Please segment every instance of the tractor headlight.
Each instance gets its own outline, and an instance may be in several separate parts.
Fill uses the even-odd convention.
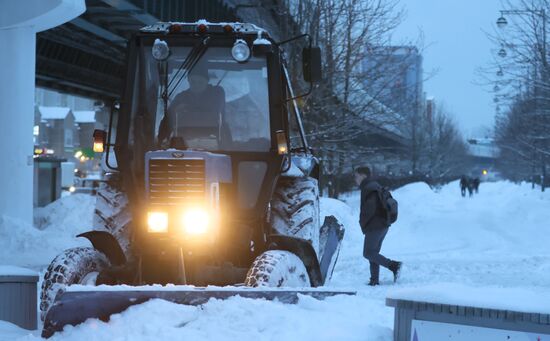
[[[185,233],[189,235],[200,235],[205,233],[209,231],[210,223],[210,218],[209,213],[205,209],[199,208],[190,208],[185,211],[183,215],[183,225]]]
[[[250,49],[245,41],[241,39],[238,39],[235,43],[231,50],[232,55],[235,60],[240,63],[244,62],[248,60],[250,56]]]
[[[148,232],[153,233],[166,233],[168,230],[168,214],[165,212],[148,212],[147,223],[148,221]]]

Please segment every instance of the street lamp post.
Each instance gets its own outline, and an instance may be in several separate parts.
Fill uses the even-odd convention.
[[[532,15],[536,15],[540,17],[542,21],[542,46],[541,50],[542,58],[541,58],[543,67],[542,72],[543,90],[546,94],[547,75],[548,67],[548,62],[546,50],[547,41],[546,38],[546,22],[547,18],[545,9],[528,9],[524,10],[500,10],[501,15],[496,22],[497,27],[504,29],[508,24],[508,22],[504,15],[523,15],[527,14]],[[545,192],[546,164],[546,156],[543,151],[541,154],[541,190]],[[502,48],[498,55],[502,56],[501,52],[504,52],[504,57],[507,53]],[[536,106],[538,109],[538,95],[535,99]],[[536,92],[537,87],[535,87]]]
[[[508,24],[508,22],[504,15],[519,15],[532,14],[537,15],[541,17],[543,27],[542,28],[542,42],[543,40],[542,49],[542,54],[543,56],[542,61],[545,68],[547,66],[546,47],[546,12],[544,9],[536,10],[532,10],[526,9],[528,10],[500,10],[501,15],[496,22],[498,28],[504,29]]]

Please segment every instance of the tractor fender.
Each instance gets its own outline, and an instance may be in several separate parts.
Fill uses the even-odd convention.
[[[268,250],[282,250],[292,252],[301,259],[305,266],[309,276],[312,287],[322,286],[324,283],[324,279],[322,275],[319,262],[315,250],[309,242],[300,238],[276,234],[278,235],[269,235],[267,239]]]
[[[126,263],[126,258],[122,249],[120,245],[114,236],[110,233],[106,231],[90,231],[77,235],[77,237],[83,237],[89,240],[95,249],[99,251],[105,255],[113,266],[118,266],[122,265]]]

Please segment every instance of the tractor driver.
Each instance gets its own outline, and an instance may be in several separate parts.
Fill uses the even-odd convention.
[[[170,147],[179,148],[219,149],[219,145],[223,137],[227,136],[226,129],[222,126],[225,110],[225,93],[222,87],[209,84],[208,68],[200,63],[191,70],[188,76],[189,88],[177,94],[169,106],[168,115],[163,118],[159,130],[159,142],[163,143],[166,139],[170,139]]]

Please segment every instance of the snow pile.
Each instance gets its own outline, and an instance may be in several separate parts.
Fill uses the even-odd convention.
[[[347,228],[338,263],[329,289],[357,290],[357,296],[338,296],[319,301],[303,296],[297,305],[287,305],[275,302],[234,297],[224,301],[214,299],[199,307],[182,306],[159,300],[153,300],[116,315],[107,323],[96,320],[89,320],[77,327],[66,326],[65,331],[54,336],[52,340],[101,339],[146,340],[193,338],[197,339],[228,340],[256,339],[261,340],[392,340],[393,308],[385,307],[385,299],[388,295],[427,300],[434,297],[447,300],[460,299],[465,303],[477,303],[493,306],[499,301],[509,301],[506,309],[529,311],[549,305],[550,292],[547,288],[550,281],[550,209],[550,193],[533,192],[527,184],[520,186],[505,182],[481,184],[480,193],[472,198],[461,198],[458,182],[443,187],[438,193],[421,183],[408,185],[394,192],[394,196],[399,202],[399,219],[390,229],[382,250],[387,257],[404,261],[402,279],[396,284],[392,284],[391,273],[385,269],[381,270],[381,286],[368,288],[369,270],[368,262],[362,258],[363,236],[358,225],[359,193],[351,193],[343,198],[347,204],[337,200],[324,199],[320,202],[323,215],[335,215]],[[0,336],[5,332],[12,339],[19,337],[26,340],[38,339],[39,331],[31,335],[10,325],[0,325]],[[48,232],[52,226],[40,231],[34,229],[32,234],[24,227],[13,225],[35,238],[35,234]],[[56,235],[44,235],[43,244],[58,243]],[[12,260],[22,254],[13,247],[10,252]],[[0,224],[0,244],[6,235]],[[493,296],[483,295],[489,290]]]
[[[34,271],[28,269],[15,266],[7,265],[0,265],[0,276],[36,276],[39,274]]]
[[[161,300],[153,300],[141,305],[131,307],[121,314],[113,315],[109,323],[105,323],[98,320],[89,320],[77,327],[66,326],[62,334],[55,335],[51,340],[102,340],[106,339],[137,340],[185,340],[189,339],[206,340],[365,340],[367,335],[380,335],[367,340],[390,340],[392,333],[390,328],[380,326],[369,322],[367,316],[357,319],[356,311],[374,311],[380,307],[374,302],[366,302],[352,297],[330,298],[325,301],[318,301],[309,297],[303,297],[297,305],[288,305],[277,302],[232,297],[226,300],[213,299],[201,307],[179,305]]]
[[[77,226],[85,225],[87,230],[91,230],[91,226],[95,207],[95,197],[87,194],[71,194],[53,202],[45,207],[39,208],[35,208],[34,213],[34,223],[36,227],[42,230],[46,229],[59,227],[70,231],[76,228],[79,232],[82,229]]]
[[[504,288],[496,286],[477,288],[467,286],[455,283],[442,283],[413,288],[409,288],[393,290],[389,292],[388,297],[394,299],[409,300],[413,300],[437,304],[443,304],[492,309],[514,311],[528,313],[550,314],[550,290],[546,289],[533,289],[527,290],[523,288]]]
[[[45,268],[57,254],[67,248],[78,246],[89,245],[89,241],[74,237],[78,234],[92,229],[92,222],[95,198],[84,194],[74,194],[60,199],[43,208],[36,208],[35,213],[35,223],[36,227],[8,216],[0,216],[0,264],[7,264],[27,267],[37,270]]]

